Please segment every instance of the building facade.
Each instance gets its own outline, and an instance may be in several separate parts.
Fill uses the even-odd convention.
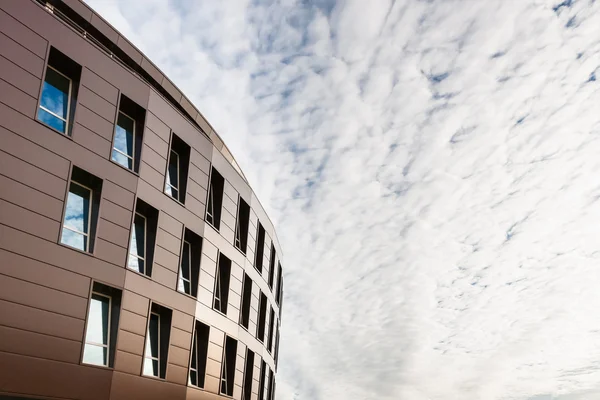
[[[80,0],[4,0],[0,2],[0,399],[207,399],[272,400],[275,394],[283,284],[281,250],[272,224],[227,147],[202,115],[170,80],[131,43]]]

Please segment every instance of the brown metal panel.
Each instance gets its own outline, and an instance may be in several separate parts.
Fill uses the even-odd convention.
[[[145,144],[142,153],[143,155],[142,160],[147,164],[152,167],[155,171],[161,175],[165,173],[166,169],[166,164],[167,160],[153,150],[153,149],[146,145]]]
[[[186,198],[186,208],[192,212],[199,220],[203,220],[205,213],[205,207],[204,203],[194,197],[190,195]]]
[[[35,33],[30,29],[12,17],[4,11],[0,11],[0,31],[39,57],[45,58],[47,47],[47,41],[42,37]]]
[[[116,106],[112,104],[91,90],[82,85],[79,89],[78,98],[78,103],[86,107],[87,109],[92,110],[96,114],[102,117],[112,125],[115,120],[116,110]]]
[[[40,262],[20,255],[3,250],[0,250],[0,274],[6,275],[30,282],[35,283],[69,293],[88,299],[87,298],[89,292],[90,278]]]
[[[176,255],[165,249],[160,246],[156,246],[154,258],[155,262],[175,273],[179,272],[178,271],[179,265],[179,259],[178,255]]]
[[[127,39],[122,36],[119,36],[117,43],[120,49],[121,49],[138,64],[141,64],[143,56],[142,55]]]
[[[6,353],[0,353],[0,375],[3,383],[2,390],[6,392],[55,397],[83,400],[106,400],[109,395],[111,376],[111,370],[102,368],[81,366],[60,362],[29,357]]]
[[[103,199],[102,203],[101,212],[103,218],[120,226],[128,230],[130,229],[131,221],[131,217],[132,211],[131,211],[111,202],[107,199]]]
[[[119,36],[118,32],[113,28],[103,19],[101,17],[94,13],[90,21],[92,26],[93,26],[114,43],[117,43]]]
[[[199,169],[199,168],[192,164],[190,164],[190,180],[194,182],[199,186],[205,191],[207,190],[208,186],[208,184],[209,176]]]
[[[188,380],[188,368],[173,364],[169,363],[167,371],[166,380],[169,382],[181,385],[186,385]]]
[[[0,78],[10,83],[27,94],[37,99],[40,87],[40,79],[31,74],[24,69],[13,63],[4,57],[0,56]]]
[[[103,238],[103,239],[121,247],[125,249],[127,248],[129,241],[129,230],[102,218],[99,221],[98,233],[98,237]]]
[[[143,355],[144,347],[144,336],[133,333],[127,331],[121,330],[118,336],[118,349],[134,354],[141,356]]]
[[[114,128],[113,119],[114,121],[114,113],[111,122],[101,117],[93,111],[89,109],[82,104],[78,104],[75,121],[85,127],[99,135],[110,143],[112,140]],[[77,142],[77,134],[75,131],[73,137]],[[107,153],[106,157],[108,157]]]
[[[84,320],[74,318],[42,310],[36,308],[0,300],[0,325],[8,326],[28,331],[37,332],[48,335],[79,341],[83,339],[84,325]]]
[[[59,222],[37,214],[8,202],[0,199],[0,224],[12,227],[50,241],[57,241],[60,227]]]
[[[164,183],[164,175],[158,172],[151,167],[142,160],[140,170],[140,178],[142,179],[151,185],[156,189],[162,191]]]
[[[135,194],[123,188],[108,180],[103,183],[102,194],[103,198],[111,201],[111,202],[129,210],[133,210]]]
[[[161,157],[166,160],[167,156],[168,156],[169,144],[151,130],[151,129],[147,128],[144,133],[144,143],[153,150]],[[143,154],[145,158],[145,150]]]
[[[140,335],[145,337],[146,331],[146,322],[147,318],[131,312],[127,310],[122,310],[120,317],[120,329]]]
[[[116,265],[120,266],[124,266],[126,262],[127,254],[127,249],[109,242],[99,237],[97,237],[95,245],[95,256],[98,258]]]
[[[0,285],[3,289],[0,293],[0,298],[9,301],[16,303],[77,318],[84,319],[87,307],[87,300],[80,297],[20,280],[6,276],[0,274]]]
[[[145,317],[148,312],[149,299],[139,295],[128,290],[123,291],[123,308],[137,314]]]
[[[190,346],[191,338],[191,333],[181,329],[173,327],[171,331],[171,345],[179,347],[183,349],[189,350]]]
[[[196,182],[190,179],[187,186],[188,194],[192,196],[200,203],[204,206],[207,195],[207,190],[198,185]],[[190,207],[192,211],[198,215],[203,219],[204,214],[205,213]],[[205,208],[201,206],[202,210]]]
[[[14,86],[0,79],[0,102],[1,102],[22,113],[32,118],[34,117],[37,103],[36,98],[32,97]]]
[[[187,369],[190,354],[188,350],[185,350],[174,346],[170,346],[168,360],[169,358],[169,364],[175,364]]]
[[[98,134],[84,127],[78,123],[75,123],[73,133],[73,137],[74,141],[91,151],[102,157],[107,157],[111,150],[110,148],[111,142],[104,138]]]
[[[194,316],[181,312],[177,310],[173,310],[172,322],[172,326],[188,332],[192,332],[193,326]]]
[[[164,141],[168,143],[170,140],[171,128],[163,122],[150,110],[147,114],[146,121],[146,126],[154,132],[158,136]]]
[[[134,399],[155,400],[184,400],[186,393],[186,387],[161,380],[118,372],[114,372],[110,397],[111,400],[130,400]]]
[[[221,373],[221,362],[216,360],[211,357],[210,356],[207,360],[206,371],[207,374],[211,376],[219,378]],[[219,357],[223,354],[219,353]],[[221,351],[222,352],[222,349],[218,349]],[[217,355],[212,355],[215,356]]]
[[[152,279],[156,282],[160,283],[162,285],[172,289],[176,288],[177,277],[177,273],[174,272],[155,263],[152,272]]]
[[[23,68],[30,73],[41,79],[43,74],[44,66],[44,60],[17,43],[5,35],[0,32],[0,55],[1,55]]]
[[[32,332],[29,332],[7,327],[0,326],[0,351],[60,361],[77,364],[80,360],[81,342],[54,337]]]
[[[177,238],[181,238],[182,233],[183,225],[182,223],[165,212],[162,212],[160,215],[159,224],[160,228],[164,230]]]
[[[116,106],[118,101],[118,89],[107,81],[92,71],[87,68],[83,68],[82,71],[81,84],[110,103]]]
[[[200,112],[199,111],[195,119],[195,120],[206,135],[210,135],[212,128],[211,128],[209,123],[208,122]]]
[[[129,353],[124,351],[117,350],[115,360],[115,370],[118,371],[125,372],[129,374],[139,375],[141,373],[143,356]],[[121,331],[120,335],[125,332]]]
[[[19,204],[21,207],[46,216],[60,223],[63,206],[63,202],[36,190],[22,184],[18,182],[0,175],[0,198],[15,204]]]
[[[170,233],[167,232],[160,227],[157,234],[157,244],[162,248],[167,250],[176,256],[179,257],[180,250],[181,246],[181,242],[180,235],[174,236]]]
[[[163,79],[163,74],[155,67],[153,63],[146,58],[144,57],[141,63],[141,66],[156,82],[161,83]]]
[[[213,343],[213,341],[209,342],[208,351],[208,358],[216,361],[220,363],[222,358],[223,349],[222,345],[223,341],[219,344]],[[211,331],[212,333],[212,328]]]
[[[0,141],[0,149],[9,154],[22,160],[26,160],[30,164],[34,165],[50,173],[66,180],[69,176],[69,171],[70,165],[68,160],[53,153],[41,146],[1,127],[0,128],[0,136],[3,138]],[[0,124],[5,121],[0,120]]]
[[[211,164],[209,160],[202,154],[200,153],[195,149],[194,148],[191,152],[191,163],[200,170],[203,174],[208,176],[210,172]],[[211,144],[211,149],[210,149],[212,152],[212,146]]]
[[[83,274],[116,287],[123,287],[125,269],[104,262],[84,253],[36,237],[6,226],[0,225],[0,235],[3,239],[0,243],[0,247],[13,252],[72,271]],[[31,249],[37,249],[33,253]]]
[[[215,393],[219,393],[219,390],[220,378],[207,375],[205,378],[205,385],[204,390],[210,392]]]
[[[191,116],[193,120],[197,120],[196,119],[198,112],[190,102],[183,94],[181,98],[180,104],[187,113]]]
[[[163,88],[175,99],[175,101],[179,102],[182,96],[181,92],[179,90],[170,80],[170,79],[165,76],[163,79],[162,84]]]

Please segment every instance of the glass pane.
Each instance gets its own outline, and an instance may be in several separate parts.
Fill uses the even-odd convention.
[[[128,263],[128,268],[129,268],[135,271],[145,274],[144,264],[144,260],[138,258],[130,254],[129,256]]]
[[[67,202],[65,218],[65,222],[64,225],[84,233],[88,233],[91,191],[71,181]]]
[[[155,314],[151,314],[150,322],[148,329],[148,335],[146,343],[146,348],[145,352],[146,356],[149,356],[158,358],[159,332],[159,317]]]
[[[166,179],[166,187],[165,189],[167,193],[176,198],[177,198],[177,188],[179,187],[178,174],[178,170],[179,164],[178,157],[177,153],[171,151],[168,169]]]
[[[147,358],[144,359],[143,373],[144,375],[151,376],[157,376],[158,378],[158,361]]]
[[[194,336],[192,351],[192,356],[190,366],[190,368],[197,369],[197,361],[196,357],[197,347],[197,333],[195,333]]]
[[[84,349],[84,353],[83,362],[85,363],[97,365],[104,365],[104,366],[108,365],[107,358],[108,360],[108,348],[94,345],[86,344]]]
[[[134,141],[134,121],[130,118],[121,113],[119,113],[115,134],[114,148],[119,150],[123,153],[133,157]]]
[[[62,229],[61,243],[69,246],[83,251],[87,251],[87,239],[85,235],[73,231],[65,228]]]
[[[46,74],[41,97],[40,104],[42,106],[51,112],[61,117],[66,120],[68,113],[68,102],[69,96],[70,80],[52,69],[48,67]]]
[[[137,214],[136,213],[134,220],[134,225],[132,231],[131,246],[130,253],[138,256],[139,257],[145,258],[145,234],[146,222],[145,218]]]
[[[112,154],[112,160],[125,167],[129,169],[133,169],[133,160],[113,149]]]
[[[190,370],[189,379],[191,384],[195,386],[199,385],[198,384],[197,377],[197,372],[195,371]]]
[[[94,343],[107,345],[108,343],[109,309],[110,302],[109,298],[95,294],[92,294],[90,305],[86,335],[86,343]]]
[[[188,242],[184,242],[182,253],[180,277],[179,276],[178,290],[183,292],[187,294],[191,294],[190,287],[190,254],[190,245]]]
[[[38,111],[38,120],[39,120],[53,128],[63,133],[66,133],[66,122],[55,116],[40,108]]]

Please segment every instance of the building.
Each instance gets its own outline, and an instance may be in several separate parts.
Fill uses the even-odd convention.
[[[274,399],[283,287],[280,247],[272,224],[226,146],[201,114],[169,79],[131,43],[80,0],[4,0],[0,2],[0,399],[148,399]]]

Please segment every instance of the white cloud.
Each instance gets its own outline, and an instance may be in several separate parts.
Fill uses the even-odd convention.
[[[285,254],[286,288],[277,399],[493,399],[564,400],[598,398],[600,375],[600,182],[600,125],[599,108],[600,50],[600,3],[589,0],[484,0],[418,0],[361,2],[295,1],[123,1],[89,0],[90,4],[141,48],[194,102],[224,138],[277,225]]]

